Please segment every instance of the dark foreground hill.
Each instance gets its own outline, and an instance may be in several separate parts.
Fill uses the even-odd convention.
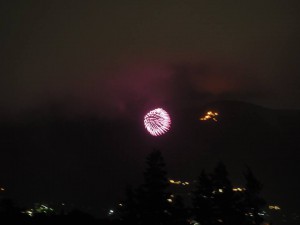
[[[33,114],[14,122],[2,121],[0,127],[0,183],[7,187],[7,193],[24,204],[36,202],[65,201],[93,214],[105,215],[110,207],[116,203],[123,196],[125,185],[138,183],[141,178],[145,155],[154,148],[161,149],[166,160],[169,176],[189,180],[195,179],[203,168],[211,169],[220,160],[225,162],[237,185],[241,185],[241,174],[246,165],[250,166],[264,185],[264,194],[267,200],[290,210],[297,210],[300,203],[300,199],[296,197],[300,188],[299,176],[300,170],[299,158],[300,140],[300,112],[291,110],[276,110],[242,102],[222,101],[212,103],[197,109],[175,110],[171,111],[172,125],[170,132],[159,138],[151,137],[145,130],[143,126],[143,116],[133,116],[129,118],[101,118],[69,117],[53,114]],[[210,110],[218,113],[217,122],[212,120],[204,121],[198,119]]]
[[[203,121],[209,123],[202,123],[201,128],[202,135],[209,131],[208,140],[211,151],[215,151],[218,157],[232,165],[243,164],[248,165],[253,168],[265,185],[265,193],[269,198],[278,203],[282,203],[286,207],[298,208],[300,201],[296,196],[300,187],[300,183],[298,178],[300,171],[300,166],[299,162],[300,158],[300,134],[299,130],[300,126],[300,111],[294,110],[278,110],[270,109],[242,102],[225,101],[221,102],[216,102],[208,105],[203,108],[203,112],[210,110],[216,111],[220,114],[217,122],[211,121]]]

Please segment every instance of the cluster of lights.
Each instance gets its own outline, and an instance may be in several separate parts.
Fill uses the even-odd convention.
[[[122,203],[120,202],[114,206],[116,207],[114,208],[112,208],[108,209],[107,214],[107,216],[111,217],[115,215],[118,211],[116,210],[120,210],[122,207],[126,206]]]
[[[34,215],[34,209],[29,209],[25,211],[22,211],[22,213],[26,214],[31,217]]]
[[[213,192],[211,193],[216,194],[217,192],[222,193],[225,191],[221,188],[218,189],[213,191]]]
[[[216,122],[218,121],[217,118],[219,114],[217,112],[209,111],[204,115],[206,116],[200,117],[201,122],[202,121],[212,120]]]
[[[173,203],[173,200],[175,196],[172,194],[171,194],[167,200],[167,202],[172,203]]]
[[[191,219],[192,220],[188,220],[188,223],[192,225],[200,225],[200,223],[195,220]]]
[[[36,205],[33,209],[29,209],[23,212],[24,213],[31,217],[32,217],[36,214],[50,214],[54,213],[54,209],[50,207],[49,207],[45,204],[36,204]]]
[[[260,216],[265,216],[266,214],[266,212],[264,211],[256,213]]]
[[[246,190],[247,189],[243,188],[238,187],[236,188],[232,188],[232,191],[235,192],[242,192]],[[224,189],[220,188],[218,189],[213,191],[212,193],[214,194],[218,193],[216,192],[223,193],[224,191]]]
[[[24,213],[31,217],[34,215],[33,209],[28,209],[30,210],[26,210]]]
[[[260,212],[258,212],[257,215],[261,216],[265,216],[266,214],[266,212],[264,211]],[[254,214],[250,212],[249,213],[245,213],[246,216],[254,217]]]
[[[185,182],[178,180],[178,181],[170,179],[169,182],[172,184],[178,185],[182,185],[185,186],[191,184],[189,182]]]
[[[46,205],[40,204],[42,205],[38,205],[35,210],[36,210],[37,213],[45,213],[46,214],[54,211],[54,210]]]
[[[246,190],[245,188],[240,188],[239,187],[231,189],[235,192],[242,192]]]
[[[109,216],[112,216],[114,214],[114,210],[112,209],[110,209],[108,213]]]
[[[279,206],[275,205],[269,205],[268,208],[272,210],[281,210],[281,208]]]
[[[247,216],[253,217],[255,215],[252,213],[245,213],[246,217]]]

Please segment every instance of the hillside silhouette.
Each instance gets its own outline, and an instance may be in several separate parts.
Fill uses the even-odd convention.
[[[163,150],[169,166],[170,174],[175,177],[184,177],[188,180],[193,179],[202,168],[212,168],[219,160],[224,161],[233,177],[233,181],[238,184],[241,180],[239,173],[247,164],[264,184],[267,191],[263,193],[266,198],[272,202],[278,202],[288,209],[297,209],[300,200],[294,197],[300,188],[299,182],[296,177],[300,170],[298,151],[300,146],[300,134],[297,130],[300,126],[300,112],[296,110],[281,110],[271,109],[244,102],[228,101],[220,101],[201,106],[197,109],[174,109],[170,112],[173,121],[170,132],[159,138],[153,138],[146,133],[142,123],[142,115],[122,118],[72,117],[54,112],[32,113],[26,116],[0,122],[0,146],[1,150],[0,167],[1,182],[7,187],[7,191],[14,199],[18,199],[23,204],[42,200],[49,201],[59,201],[63,200],[78,205],[82,205],[93,214],[105,215],[110,205],[122,195],[122,188],[127,184],[140,182],[138,175],[130,176],[138,170],[143,168],[142,160],[153,146]],[[219,113],[218,121],[202,121],[198,119],[211,109]],[[85,193],[82,197],[79,193]]]

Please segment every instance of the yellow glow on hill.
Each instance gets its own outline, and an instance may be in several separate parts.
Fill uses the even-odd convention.
[[[219,115],[217,112],[209,111],[202,117],[201,116],[199,120],[203,121],[212,120],[216,122],[218,121],[217,118]]]

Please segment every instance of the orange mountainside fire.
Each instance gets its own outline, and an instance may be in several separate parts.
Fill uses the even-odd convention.
[[[206,116],[200,117],[201,122],[202,121],[212,120],[216,122],[218,121],[217,118],[219,114],[217,112],[209,111],[204,115]]]

